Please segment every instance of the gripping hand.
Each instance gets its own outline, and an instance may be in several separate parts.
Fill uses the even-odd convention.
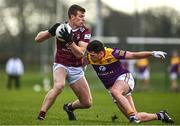
[[[163,58],[164,60],[165,56],[166,54],[167,56],[167,53],[162,51],[153,51],[152,55],[157,58]]]
[[[67,44],[70,45],[73,43],[72,30],[71,30],[69,34],[68,30],[66,26],[65,27],[60,30],[62,31],[59,31],[59,33],[62,37],[62,39],[64,39]]]

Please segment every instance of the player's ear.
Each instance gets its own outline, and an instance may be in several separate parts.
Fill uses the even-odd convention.
[[[102,56],[104,56],[104,51],[100,51],[99,55],[100,54]]]
[[[72,14],[71,14],[69,18],[69,19],[73,20],[75,16]]]

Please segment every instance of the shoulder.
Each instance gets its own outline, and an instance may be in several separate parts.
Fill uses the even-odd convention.
[[[109,55],[111,55],[113,53],[114,49],[113,48],[109,48],[105,47],[105,53]]]
[[[119,48],[113,48],[112,54],[115,58],[120,59],[125,59],[126,53],[126,51],[118,49]]]
[[[85,26],[80,27],[80,29],[79,29],[81,33],[91,33],[90,27],[89,29],[88,27],[84,25]]]
[[[78,31],[76,32],[77,34],[76,35],[80,38],[79,41],[83,41],[84,42],[89,43],[91,38],[91,30],[85,26],[81,26],[83,27],[80,27]]]
[[[116,59],[116,57],[114,57],[113,53],[114,51],[114,49],[113,48],[109,48],[105,47],[105,57],[104,58],[106,59],[111,58],[115,58]]]

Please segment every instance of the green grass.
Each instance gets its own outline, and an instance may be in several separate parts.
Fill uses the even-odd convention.
[[[107,92],[103,87],[101,83],[95,76],[93,72],[87,70],[87,77],[92,92],[93,100],[93,106],[89,109],[79,110],[75,111],[78,121],[68,121],[66,113],[62,109],[64,103],[72,101],[76,99],[76,97],[67,85],[62,93],[57,99],[55,103],[49,111],[45,120],[41,121],[36,120],[37,115],[39,111],[41,104],[46,94],[44,91],[36,92],[33,89],[34,84],[38,83],[41,84],[43,76],[39,72],[27,71],[22,79],[22,86],[20,90],[7,90],[5,87],[6,80],[6,76],[3,71],[0,77],[0,125],[52,125],[90,125],[88,124],[97,125],[125,125],[129,124],[127,119],[123,115],[117,108],[111,99]],[[151,82],[153,82],[151,90],[147,92],[134,92],[133,95],[134,101],[138,111],[157,112],[163,109],[167,109],[170,114],[175,121],[177,125],[180,125],[180,108],[179,110],[180,102],[180,94],[171,92],[167,90],[168,85],[161,83],[163,74],[158,74],[154,73],[153,78]],[[159,125],[166,125],[158,121],[151,121],[153,122],[144,123],[142,124]],[[118,119],[114,122],[111,121],[111,116],[117,115]],[[160,87],[163,87],[163,90],[160,90]]]

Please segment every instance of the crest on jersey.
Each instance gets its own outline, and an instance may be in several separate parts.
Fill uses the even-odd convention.
[[[119,54],[120,50],[115,50],[115,54]]]
[[[91,38],[91,34],[85,34],[84,37],[84,39],[90,39]]]
[[[85,30],[85,28],[81,27],[80,30],[82,32],[86,31]]]
[[[106,71],[106,67],[104,66],[99,66],[99,70],[103,72]]]
[[[125,52],[126,51],[120,50],[119,55],[120,56],[124,56]]]
[[[81,39],[80,38],[80,34],[77,34],[77,40]]]

